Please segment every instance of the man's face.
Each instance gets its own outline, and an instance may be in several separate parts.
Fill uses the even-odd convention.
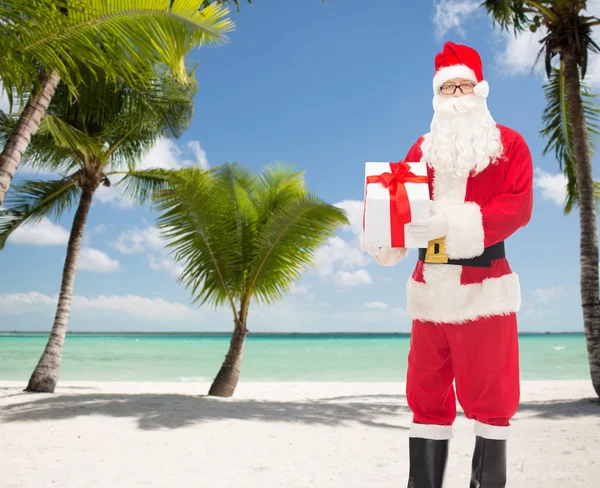
[[[457,98],[466,95],[472,95],[475,84],[470,80],[463,78],[454,78],[444,83],[440,88],[440,94],[444,96],[453,97]]]

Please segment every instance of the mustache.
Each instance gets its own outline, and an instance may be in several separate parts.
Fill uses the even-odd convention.
[[[462,115],[470,113],[481,107],[482,102],[485,103],[485,101],[474,95],[467,95],[459,97],[455,97],[436,95],[433,100],[433,105],[435,112],[447,115]]]

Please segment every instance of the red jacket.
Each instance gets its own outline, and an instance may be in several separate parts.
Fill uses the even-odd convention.
[[[438,176],[428,164],[430,196],[439,206],[448,219],[448,233],[445,239],[446,253],[450,259],[472,258],[481,255],[485,248],[506,239],[530,221],[533,202],[533,171],[531,154],[524,139],[515,130],[499,125],[504,151],[496,163],[491,163],[479,174],[465,178],[454,177],[441,172]],[[520,287],[518,277],[510,268],[506,257],[492,261],[491,267],[481,267],[444,264],[429,264],[418,261],[407,286],[407,311],[412,318],[436,322],[458,323],[484,316],[503,315],[518,311],[521,303]],[[421,160],[421,137],[406,154],[405,162],[417,162]]]

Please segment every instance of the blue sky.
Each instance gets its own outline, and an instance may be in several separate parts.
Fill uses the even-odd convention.
[[[490,88],[489,107],[497,121],[520,132],[529,144],[536,170],[535,208],[530,225],[513,236],[507,243],[509,261],[521,280],[523,304],[519,317],[521,331],[582,331],[579,301],[578,215],[563,216],[561,206],[565,184],[552,157],[542,157],[544,143],[539,134],[544,103],[542,88],[544,77],[533,65],[536,37],[529,34],[516,41],[493,27],[474,1],[421,2],[329,0],[325,6],[318,0],[256,0],[254,7],[243,5],[241,15],[231,12],[237,26],[226,46],[195,50],[188,61],[200,63],[196,73],[199,83],[193,125],[179,141],[162,140],[140,165],[171,167],[193,164],[208,166],[235,161],[258,171],[265,164],[280,160],[306,172],[307,186],[328,201],[347,209],[354,226],[343,230],[319,252],[315,268],[307,271],[287,298],[272,307],[252,306],[248,326],[250,331],[313,332],[408,332],[411,319],[405,315],[405,284],[415,264],[415,252],[394,268],[381,267],[358,249],[357,233],[360,223],[365,161],[396,161],[403,158],[414,141],[428,129],[431,118],[433,59],[446,40],[468,44],[480,51]],[[230,311],[191,306],[189,292],[175,282],[178,268],[162,247],[150,210],[131,206],[111,190],[98,194],[89,217],[75,289],[70,326],[72,331],[228,331],[233,323]],[[0,282],[0,330],[50,330],[54,314],[71,214],[56,222],[47,221],[15,234],[0,256],[4,277]],[[588,80],[595,92],[600,85],[600,64],[592,58]],[[19,171],[16,182],[34,175]],[[587,2],[595,12],[599,2]]]

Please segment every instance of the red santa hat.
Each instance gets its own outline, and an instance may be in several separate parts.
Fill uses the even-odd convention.
[[[475,94],[481,97],[486,98],[489,92],[489,86],[483,77],[481,57],[474,49],[464,45],[456,44],[452,42],[446,42],[443,51],[437,54],[435,58],[435,73],[433,81],[434,94],[438,94],[441,86],[450,79],[459,78],[464,78],[473,81],[476,85],[474,90]]]

